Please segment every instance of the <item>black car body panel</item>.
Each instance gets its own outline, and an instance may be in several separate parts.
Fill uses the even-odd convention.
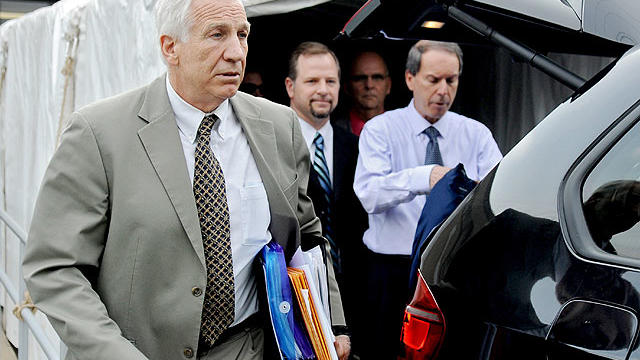
[[[637,340],[640,305],[640,261],[623,247],[629,245],[629,239],[611,240],[611,247],[607,248],[595,241],[584,220],[583,194],[589,182],[585,179],[599,164],[612,162],[605,155],[623,136],[630,150],[626,161],[632,164],[625,177],[640,181],[640,48],[635,47],[600,74],[557,108],[524,138],[476,188],[436,232],[422,256],[420,272],[438,304],[447,323],[447,329],[438,359],[640,359]]]

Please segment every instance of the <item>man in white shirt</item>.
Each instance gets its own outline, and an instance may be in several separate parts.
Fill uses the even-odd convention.
[[[357,345],[358,325],[356,304],[354,300],[358,297],[361,284],[361,259],[364,253],[364,249],[360,240],[366,228],[366,215],[353,190],[353,181],[357,157],[358,140],[356,136],[341,128],[332,126],[330,119],[331,112],[337,107],[340,85],[340,69],[337,57],[326,45],[315,42],[303,42],[293,51],[290,59],[288,76],[285,81],[286,90],[290,98],[290,104],[297,114],[303,136],[311,156],[311,168],[309,180],[308,193],[314,203],[314,209],[322,224],[323,234],[329,241],[331,246],[330,251],[341,293],[347,322],[353,332],[354,346]],[[334,332],[346,332],[346,329],[336,328]]]
[[[380,345],[370,354],[364,354],[363,358],[392,359],[396,355],[402,317],[408,291],[409,259],[418,219],[425,203],[425,196],[436,182],[451,168],[462,162],[470,179],[481,180],[499,162],[502,156],[488,128],[477,121],[449,111],[455,97],[462,68],[462,52],[457,44],[428,41],[416,42],[409,52],[405,75],[406,84],[413,93],[413,98],[407,107],[389,111],[372,119],[366,123],[359,140],[359,155],[353,188],[369,216],[369,228],[362,238],[369,251],[367,298],[368,312],[377,316],[371,316],[371,322],[365,325],[371,342]]]

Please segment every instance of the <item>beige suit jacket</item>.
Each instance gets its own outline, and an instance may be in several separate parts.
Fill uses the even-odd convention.
[[[203,297],[192,295],[192,288],[206,288],[206,270],[198,217],[175,117],[167,95],[164,75],[149,85],[85,107],[75,113],[47,170],[36,205],[23,263],[26,282],[35,304],[47,315],[55,329],[69,349],[68,359],[179,359],[197,348]],[[321,227],[306,193],[309,165],[309,156],[294,113],[285,107],[238,92],[230,101],[246,136],[267,193],[271,214],[270,230],[274,239],[283,246],[288,260],[301,243],[326,242],[321,236]],[[333,270],[329,266],[332,318],[333,325],[344,325],[344,318]]]

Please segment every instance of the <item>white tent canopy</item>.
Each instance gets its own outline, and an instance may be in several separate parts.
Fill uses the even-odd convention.
[[[328,0],[243,0],[248,17],[252,17],[285,13],[321,4],[330,1]]]

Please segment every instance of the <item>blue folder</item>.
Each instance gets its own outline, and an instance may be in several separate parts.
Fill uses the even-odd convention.
[[[271,322],[277,343],[283,360],[311,360],[316,358],[304,325],[297,322],[294,316],[294,304],[283,249],[277,242],[271,240],[261,251],[261,260],[264,270]]]

